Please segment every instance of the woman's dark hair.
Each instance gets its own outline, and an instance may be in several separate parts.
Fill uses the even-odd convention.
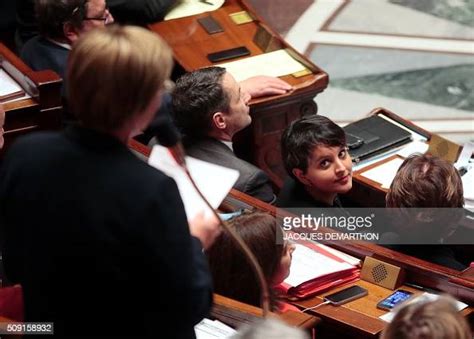
[[[246,257],[227,232],[222,232],[214,244],[207,253],[214,283],[214,292],[251,305],[260,306],[260,287],[256,276]],[[284,252],[283,232],[275,218],[269,214],[258,212],[253,212],[237,216],[228,223],[242,238],[252,251],[261,267],[269,285],[273,276],[279,267]]]
[[[328,118],[320,115],[313,115],[292,122],[285,130],[281,139],[281,149],[283,161],[288,174],[294,178],[292,171],[296,168],[301,169],[305,174],[308,167],[310,156],[316,146],[323,145],[332,147],[337,146],[346,146],[346,137],[343,129]]]

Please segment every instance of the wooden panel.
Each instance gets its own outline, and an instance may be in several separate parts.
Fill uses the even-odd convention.
[[[11,51],[4,45],[0,42],[0,67],[12,77],[31,97],[31,98],[3,103],[6,114],[4,130],[5,130],[5,145],[0,155],[4,152],[16,137],[28,133],[32,131],[57,129],[61,127],[61,116],[62,110],[61,93],[60,95],[62,81],[56,73],[48,70],[36,72],[32,70]]]

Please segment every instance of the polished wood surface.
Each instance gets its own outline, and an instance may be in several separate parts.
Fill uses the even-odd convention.
[[[370,256],[405,269],[407,274],[405,281],[421,286],[434,289],[451,295],[460,300],[472,305],[474,301],[474,268],[469,268],[462,272],[438,265],[373,244],[361,241],[335,242],[327,244],[346,253],[362,259],[366,256]],[[322,302],[325,295],[351,285],[357,284],[370,290],[368,296],[339,307],[325,305],[320,308],[309,312],[324,320],[317,329],[318,337],[327,338],[351,337],[356,338],[376,338],[387,324],[378,317],[386,312],[376,308],[376,303],[394,291],[360,280],[359,281],[332,289],[322,294],[302,301],[298,301],[297,305],[304,307],[314,306]],[[231,212],[239,209],[256,210],[267,212],[278,217],[293,216],[291,214],[238,191],[232,189],[219,208],[224,212]],[[149,148],[132,140],[128,145],[133,149],[147,156],[151,152]],[[473,307],[469,307],[462,314],[474,321]],[[402,288],[410,290],[417,294],[421,292],[403,284]]]
[[[247,47],[253,56],[265,53],[253,41],[254,36],[258,29],[264,29],[272,36],[279,48],[286,48],[313,73],[299,78],[289,75],[280,78],[294,86],[294,90],[284,95],[272,96],[255,99],[251,101],[250,112],[253,121],[250,127],[237,134],[234,141],[234,149],[240,157],[249,161],[265,171],[270,177],[276,188],[281,188],[286,173],[282,165],[279,146],[281,134],[285,127],[292,121],[302,116],[317,113],[317,107],[313,98],[327,87],[329,78],[327,74],[286,43],[283,38],[270,28],[247,1],[228,0],[221,8],[215,11],[178,19],[153,24],[148,27],[165,39],[174,51],[176,62],[185,71],[190,71],[213,64],[207,58],[207,54],[226,49],[242,46]],[[204,17],[210,14],[224,28],[225,32],[209,35],[197,21],[198,18]],[[237,25],[230,19],[229,14],[237,12],[246,10],[256,18],[253,22]]]
[[[12,143],[15,138],[21,135],[32,131],[57,129],[61,127],[61,114],[62,110],[61,93],[60,94],[62,81],[57,74],[49,70],[41,71],[34,71],[30,68],[11,51],[4,44],[0,43],[0,67],[12,77],[23,89],[31,98],[3,103],[6,114],[4,130],[5,144],[3,151]]]

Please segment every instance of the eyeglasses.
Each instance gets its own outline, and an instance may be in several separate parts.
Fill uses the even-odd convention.
[[[84,17],[83,20],[95,20],[102,21],[105,23],[103,24],[108,24],[110,21],[111,16],[109,11],[108,8],[109,7],[106,7],[104,12],[103,16],[99,17]]]

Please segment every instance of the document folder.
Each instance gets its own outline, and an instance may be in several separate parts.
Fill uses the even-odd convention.
[[[360,147],[348,150],[354,163],[370,157],[384,152],[411,141],[411,133],[396,125],[376,115],[370,117],[351,123],[343,128],[346,133],[357,137],[363,140]]]

